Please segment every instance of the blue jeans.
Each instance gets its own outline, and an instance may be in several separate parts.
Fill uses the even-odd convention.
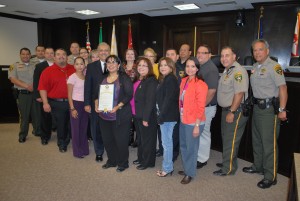
[[[162,170],[167,173],[173,171],[173,131],[174,127],[177,122],[164,122],[160,127],[161,132],[162,144],[164,150],[163,155],[163,157]]]
[[[199,130],[200,135],[197,137],[193,137],[193,133],[194,125],[190,125],[184,124],[181,121],[180,126],[180,131],[179,129],[180,138],[180,147],[184,172],[187,176],[194,177],[196,176],[197,159],[199,144],[199,137],[203,131],[205,125],[203,124],[200,125]]]

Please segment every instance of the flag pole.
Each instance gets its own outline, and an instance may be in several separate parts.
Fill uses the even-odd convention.
[[[196,39],[197,40],[196,36],[197,32],[197,28],[195,25],[194,30],[194,58],[196,54],[196,41],[197,43]]]
[[[262,5],[260,8],[260,15],[258,23],[258,28],[257,39],[261,39],[262,37],[262,33],[261,35],[262,30],[260,29],[262,29],[262,25],[261,22],[262,24],[261,20],[262,22],[261,18],[263,18],[263,14],[264,8]]]
[[[102,31],[102,21],[100,21],[100,25],[99,36],[99,44],[103,42]]]

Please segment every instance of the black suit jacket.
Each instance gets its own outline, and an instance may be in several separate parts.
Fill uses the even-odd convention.
[[[38,88],[40,77],[43,71],[48,67],[49,67],[49,65],[47,61],[44,61],[36,65],[34,72],[33,79],[33,95],[34,99],[40,98],[40,94],[39,93]]]
[[[172,122],[176,121],[176,123],[179,119],[179,90],[178,81],[174,75],[172,74],[168,74],[159,85],[157,89],[156,98],[159,110],[159,123],[168,122]]]
[[[150,118],[154,116],[156,116],[156,90],[158,83],[158,82],[154,76],[153,76],[146,79],[142,80],[140,84],[136,90],[134,98],[135,102],[136,116],[137,119],[141,119],[144,121],[149,122]]]
[[[94,100],[95,100],[94,97],[97,97],[98,93],[97,88],[98,90],[99,84],[100,83],[101,83],[104,78],[105,74],[107,74],[107,72],[103,72],[102,69],[101,62],[99,61],[95,61],[95,62],[88,64],[86,73],[84,89],[84,104],[85,106],[90,105],[93,109],[95,105]]]

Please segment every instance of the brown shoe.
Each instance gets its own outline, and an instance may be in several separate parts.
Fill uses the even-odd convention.
[[[193,177],[187,176],[186,176],[181,180],[181,184],[187,184],[191,182],[192,178]]]
[[[178,171],[178,174],[181,175],[185,176],[185,175],[184,171]]]

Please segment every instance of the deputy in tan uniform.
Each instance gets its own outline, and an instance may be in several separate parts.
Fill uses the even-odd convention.
[[[252,42],[253,55],[257,63],[255,63],[252,70],[250,79],[252,87],[254,99],[254,104],[252,120],[252,139],[254,162],[252,166],[243,168],[243,171],[247,173],[256,173],[263,174],[264,178],[257,184],[258,187],[263,188],[268,188],[277,183],[278,152],[277,143],[280,127],[280,120],[285,121],[287,120],[286,116],[287,88],[282,68],[278,63],[270,59],[269,54],[269,45],[267,41],[260,39]]]
[[[247,72],[236,60],[236,55],[233,49],[228,46],[224,46],[221,51],[221,62],[225,69],[219,81],[217,93],[217,100],[218,104],[222,107],[221,128],[222,140],[223,144],[222,165],[221,169],[212,173],[215,175],[219,176],[234,175],[238,167],[237,161],[237,157],[239,146],[244,130],[248,117],[243,116],[241,107],[243,100],[247,99],[248,95],[249,78]]]
[[[67,63],[71,65],[74,65],[74,61],[76,57],[80,56],[79,53],[80,47],[78,43],[77,42],[73,42],[72,44],[71,42],[70,49],[71,55],[69,55],[67,59]]]
[[[35,67],[34,63],[30,63],[31,54],[29,48],[22,48],[20,51],[20,61],[15,63],[11,65],[8,73],[8,77],[13,84],[15,89],[16,88],[18,93],[17,102],[20,118],[20,123],[19,142],[24,143],[28,134],[29,126],[29,120],[32,112],[33,94],[33,75]],[[35,123],[33,118],[33,124]]]

